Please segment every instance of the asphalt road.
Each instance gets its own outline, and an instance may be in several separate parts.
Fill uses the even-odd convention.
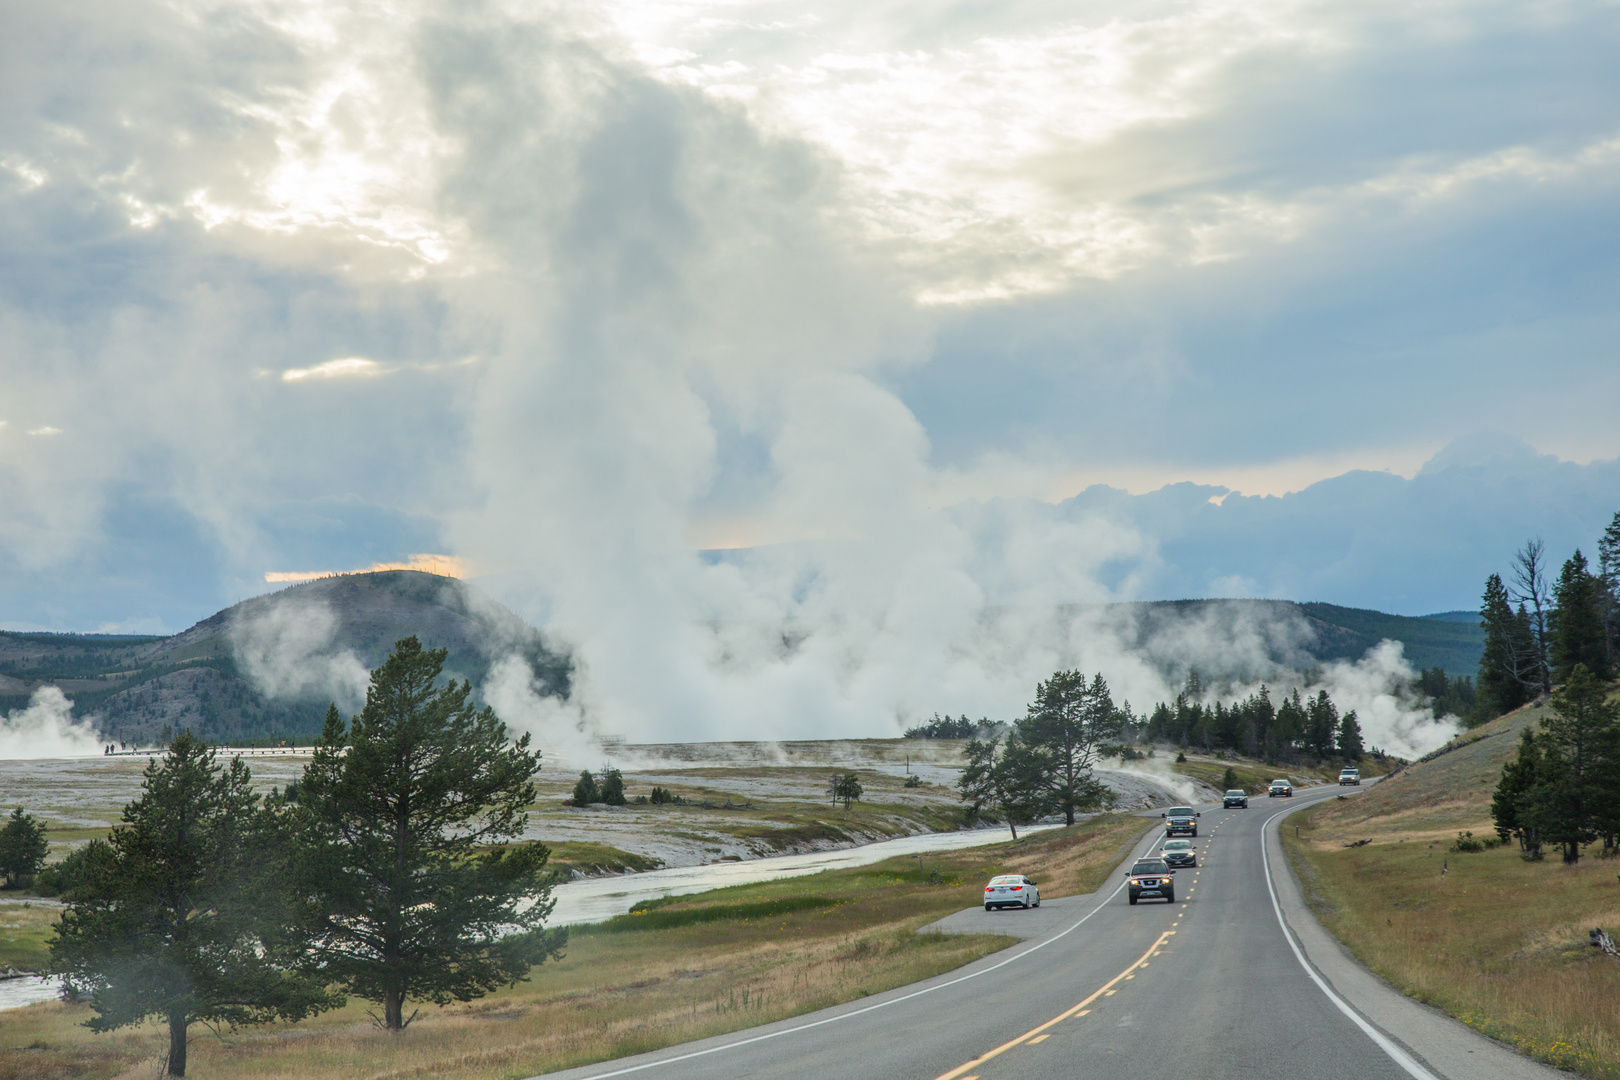
[[[1149,900],[1129,906],[1120,875],[1090,897],[1045,900],[1038,911],[964,912],[948,924],[966,930],[975,922],[1031,934],[1023,944],[944,976],[835,1009],[662,1051],[556,1074],[569,1080],[629,1076],[674,1080],[741,1076],[765,1080],[999,1080],[1016,1077],[1241,1080],[1281,1076],[1328,1080],[1512,1080],[1560,1076],[1393,992],[1354,963],[1311,918],[1276,847],[1277,818],[1291,810],[1340,793],[1337,787],[1305,790],[1291,800],[1254,799],[1247,811],[1201,806],[1198,867],[1178,870],[1175,904]],[[1156,827],[1135,849],[1137,856],[1157,848],[1164,835]]]

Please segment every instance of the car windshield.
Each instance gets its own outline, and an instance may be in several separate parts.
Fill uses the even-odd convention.
[[[1175,817],[1191,817],[1194,813],[1192,807],[1182,807],[1172,807],[1167,812],[1168,816]]]
[[[1280,780],[1273,781],[1271,786],[1275,788],[1285,788],[1289,786],[1288,782]]]
[[[1246,793],[1244,791],[1233,789],[1226,792],[1226,797],[1244,797]]]
[[[1135,864],[1130,872],[1134,875],[1168,873],[1168,866],[1164,861],[1142,861]]]
[[[1164,843],[1164,850],[1169,851],[1190,850],[1193,846],[1191,840],[1172,840]]]

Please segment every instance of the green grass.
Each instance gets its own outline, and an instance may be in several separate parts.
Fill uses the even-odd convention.
[[[1240,758],[1225,760],[1189,755],[1186,762],[1172,764],[1171,768],[1178,773],[1200,780],[1222,791],[1226,790],[1224,779],[1228,767],[1236,774],[1238,785],[1251,795],[1265,795],[1272,779],[1287,779],[1296,786],[1308,780],[1336,783],[1343,762],[1323,762],[1316,765],[1272,765],[1252,759]],[[1364,779],[1384,775],[1398,764],[1393,758],[1382,762],[1370,756],[1357,764]]]
[[[641,872],[663,866],[659,860],[626,851],[604,844],[582,841],[547,841],[546,846],[552,852],[547,865],[552,869],[566,873],[576,870],[585,874]]]
[[[58,907],[42,904],[22,898],[15,892],[0,895],[17,898],[14,902],[0,903],[0,969],[11,968],[21,971],[43,971],[48,961],[46,942],[53,934],[52,928],[61,911]]]
[[[730,919],[742,920],[768,918],[837,905],[843,901],[826,896],[811,895],[754,901],[750,903],[717,904],[697,902],[689,906],[653,908],[649,905],[638,905],[639,909],[599,924],[592,924],[574,928],[575,936],[645,930],[660,930]]]

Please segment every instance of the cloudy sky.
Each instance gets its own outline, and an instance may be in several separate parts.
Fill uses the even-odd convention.
[[[938,674],[961,639],[938,629],[986,605],[1201,596],[1274,596],[1421,613],[1476,605],[1482,581],[1525,536],[1542,534],[1557,558],[1592,541],[1620,505],[1620,8],[1602,3],[1046,2],[659,0],[553,3],[0,2],[0,608],[0,626],[169,633],[291,575],[411,561],[459,567],[575,648],[599,681],[623,684],[693,670],[692,710],[718,709],[715,675],[733,655],[691,625],[859,625],[837,692],[858,695],[851,651]]]

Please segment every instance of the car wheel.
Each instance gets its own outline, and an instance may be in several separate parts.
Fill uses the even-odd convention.
[[[1138,897],[1132,894],[1129,898],[1129,904],[1133,906],[1138,903]]]
[[[1033,906],[1037,908],[1041,905],[1040,895],[1037,892],[1035,901]]]
[[[1168,903],[1174,904],[1175,900],[1174,892],[1173,889],[1166,893],[1166,899]]]
[[[987,902],[984,906],[985,911],[990,913],[993,909],[993,906]]]

